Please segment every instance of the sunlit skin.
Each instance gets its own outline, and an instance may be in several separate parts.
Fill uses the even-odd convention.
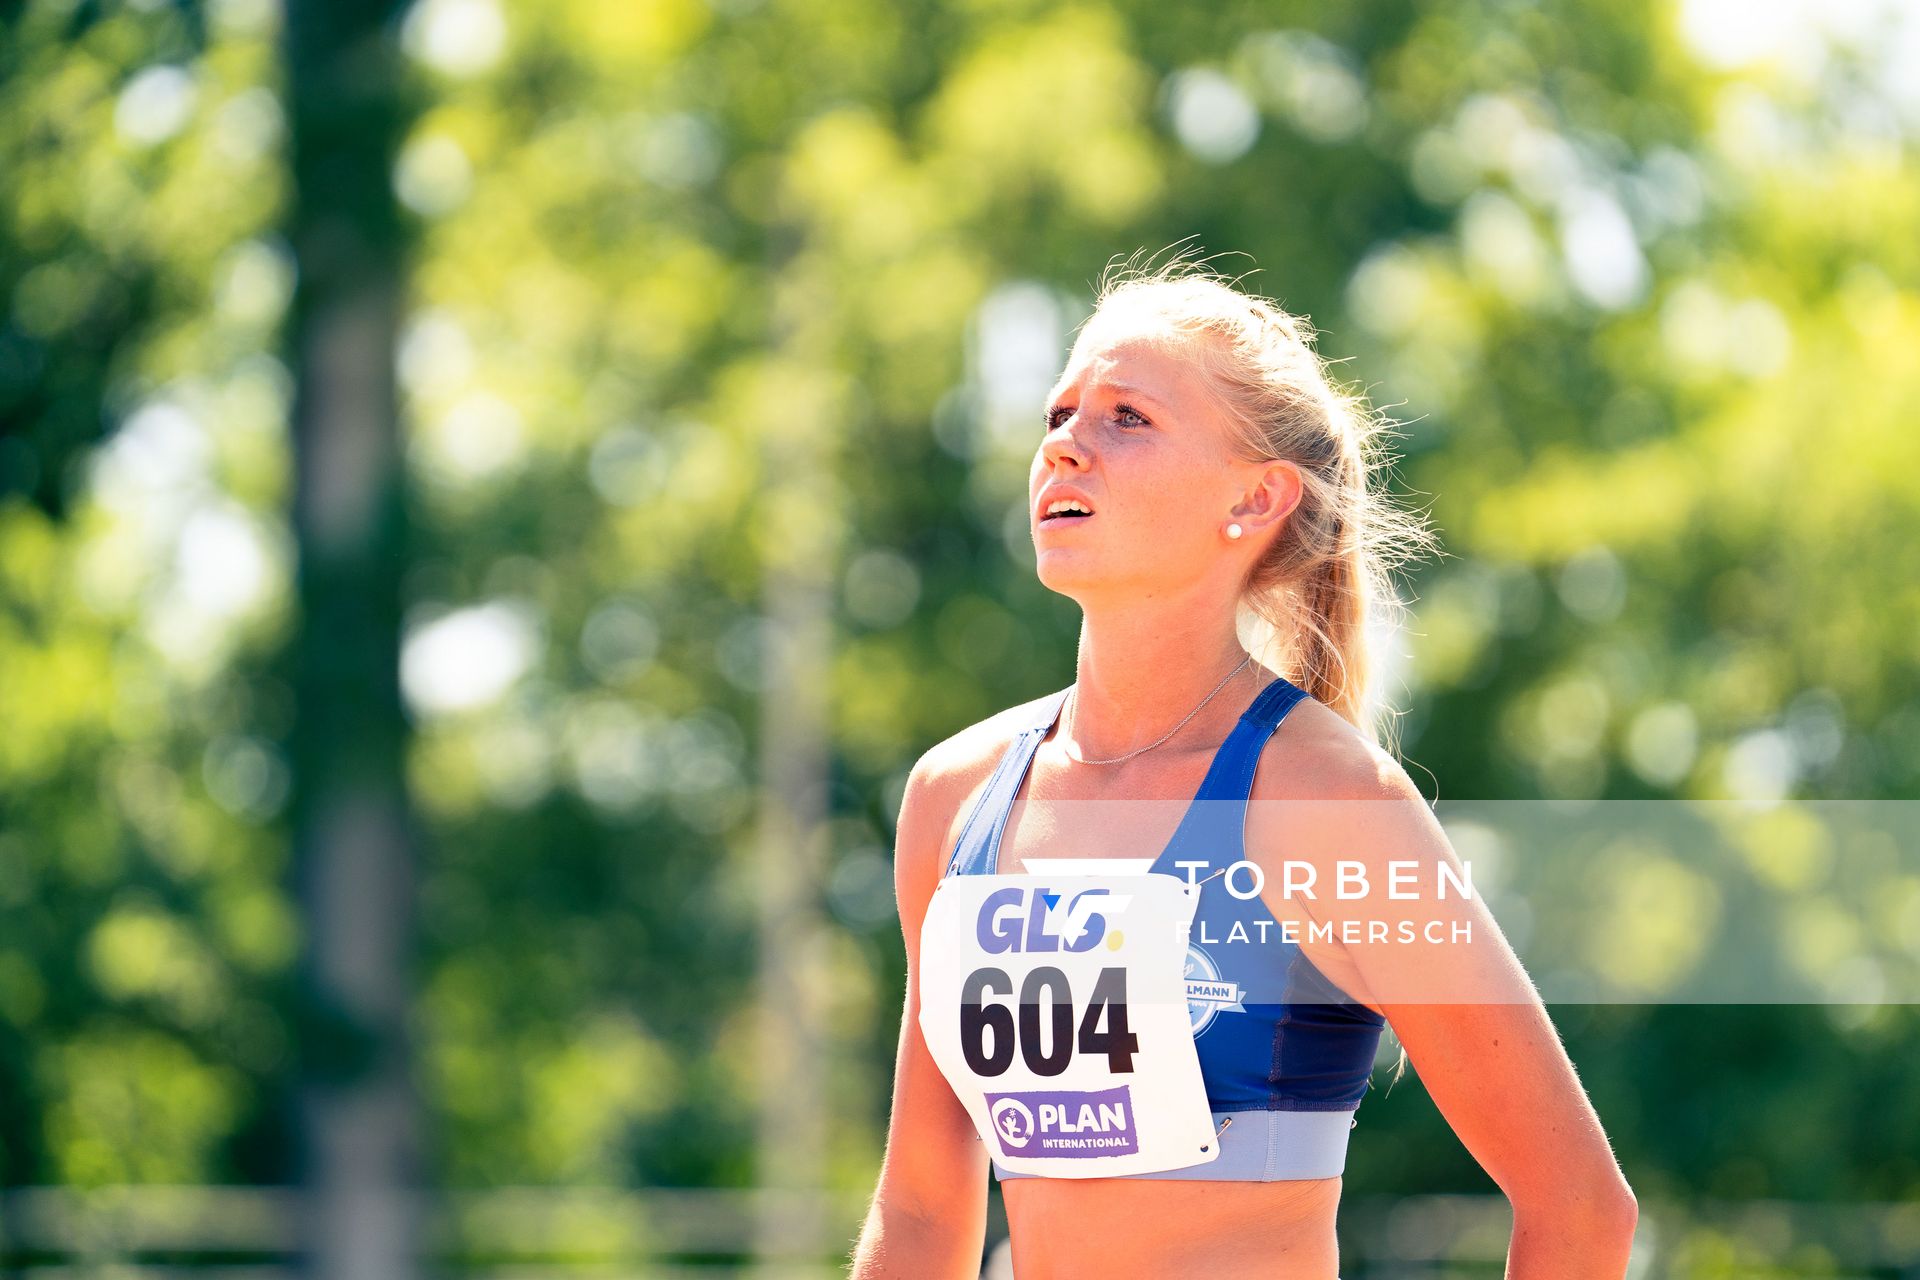
[[[1089,323],[1045,404],[1042,437],[1030,470],[1029,505],[1037,573],[1043,585],[1078,602],[1084,613],[1073,733],[1084,755],[1105,759],[1142,744],[1141,727],[1170,726],[1195,705],[1243,656],[1232,626],[1241,582],[1301,499],[1300,476],[1292,462],[1249,462],[1232,453],[1226,421],[1184,349],[1190,341],[1149,320],[1102,313]],[[1044,494],[1063,484],[1086,493],[1095,513],[1091,518],[1042,520]],[[1264,683],[1264,678],[1248,671],[1217,700]],[[1238,541],[1226,537],[1229,522],[1243,527]]]
[[[1107,760],[1157,738],[1194,707],[1245,654],[1233,629],[1240,583],[1300,500],[1300,476],[1291,462],[1247,462],[1232,451],[1226,422],[1185,350],[1188,341],[1148,319],[1119,314],[1098,316],[1085,328],[1049,398],[1028,485],[1038,577],[1050,589],[1075,600],[1084,610],[1071,734],[1077,755]],[[1338,1274],[1334,1223],[1341,1178],[1263,1184],[1112,1179],[1018,1179],[1001,1183],[1019,1276],[1122,1275],[1288,1276],[1330,1280]],[[1173,799],[1192,795],[1214,749],[1270,674],[1254,665],[1239,673],[1175,739],[1120,766],[1077,766],[1060,758],[1059,730],[1041,747],[1050,769],[1037,760],[1025,796],[1087,797],[1089,781],[1121,797]],[[1063,855],[1038,811],[1028,840],[1008,832],[1001,870],[1017,870],[1016,858]],[[1046,492],[1061,484],[1085,492],[1095,513],[1091,518],[1040,520]],[[1063,770],[1097,774],[1067,790],[1050,782]],[[1242,525],[1240,539],[1226,537],[1229,522]]]
[[[1051,811],[1056,800],[1189,800],[1237,717],[1275,673],[1252,664],[1161,745],[1118,765],[1086,765],[1153,742],[1193,711],[1245,655],[1234,628],[1241,583],[1300,502],[1301,478],[1291,462],[1250,462],[1233,454],[1224,412],[1209,396],[1187,340],[1150,317],[1114,310],[1089,322],[1045,404],[1028,491],[1039,580],[1083,607],[1076,700],[1040,745],[1007,821],[998,870],[1014,874],[1026,858],[1100,855]],[[1480,903],[1473,919],[1491,945],[1432,953],[1301,941],[1308,958],[1345,991],[1387,1017],[1432,1100],[1515,1207],[1507,1280],[1615,1280],[1623,1274],[1634,1225],[1633,1201],[1591,1107],[1526,976]],[[900,812],[894,872],[909,971],[887,1149],[877,1193],[855,1255],[854,1276],[974,1277],[986,1218],[988,1154],[918,1031],[918,947],[928,902],[964,824],[1027,706],[976,724],[926,753],[911,774]],[[1028,1280],[1089,1276],[1338,1279],[1335,1225],[1342,1178],[1263,1182],[1016,1178],[1001,1184],[1018,1277]],[[1329,873],[1335,858],[1390,856],[1459,865],[1437,823],[1399,764],[1326,705],[1309,698],[1294,709],[1267,743],[1254,776],[1246,855],[1268,871],[1263,903],[1280,919],[1332,913],[1280,897],[1281,858],[1312,860]],[[1487,993],[1488,1004],[1395,1003],[1373,993],[1400,994],[1450,964],[1452,989]],[[1095,515],[1042,521],[1046,501],[1062,485],[1079,492]],[[1318,821],[1270,818],[1289,801],[1315,802]],[[1356,801],[1367,801],[1365,849],[1355,850]],[[1161,831],[1140,833],[1154,853],[1172,831],[1173,813]]]

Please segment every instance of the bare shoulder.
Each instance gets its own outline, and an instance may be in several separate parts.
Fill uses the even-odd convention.
[[[1275,889],[1303,864],[1311,873],[1308,884],[1333,884],[1335,860],[1359,860],[1367,865],[1388,857],[1402,857],[1423,843],[1432,812],[1401,764],[1336,712],[1312,697],[1299,701],[1267,743],[1256,770],[1246,828],[1246,854],[1266,872],[1264,899],[1276,917],[1300,929],[1299,946],[1315,968],[1358,1001],[1385,1017],[1385,1011],[1343,937],[1317,938],[1311,930],[1363,905],[1310,891],[1297,895]]]
[[[1256,773],[1252,794],[1254,800],[1425,800],[1400,763],[1334,710],[1310,696],[1296,704],[1267,743]]]
[[[1328,706],[1310,698],[1300,701],[1268,742],[1256,770],[1246,827],[1247,856],[1279,869],[1289,862],[1307,865],[1323,884],[1333,882],[1336,864],[1358,864],[1381,874],[1389,862],[1413,859],[1434,864],[1452,857],[1431,806],[1397,760]],[[1307,894],[1300,909],[1311,913],[1322,899]],[[1327,903],[1327,911],[1360,904],[1357,900]]]
[[[926,750],[913,765],[901,805],[896,838],[896,879],[905,895],[909,886],[922,886],[929,893],[958,834],[958,827],[1021,726],[1028,724],[1046,695],[1005,709],[962,729]]]
[[[910,776],[910,788],[917,780],[924,801],[962,800],[988,778],[1021,726],[1028,724],[1047,695],[1005,709],[962,729],[926,750],[917,761]]]

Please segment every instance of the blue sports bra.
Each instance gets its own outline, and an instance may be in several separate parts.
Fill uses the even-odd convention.
[[[1353,1116],[1369,1086],[1384,1018],[1337,987],[1282,932],[1243,872],[1228,891],[1229,868],[1245,858],[1245,815],[1259,756],[1282,719],[1307,693],[1280,677],[1259,693],[1215,755],[1201,787],[1152,871],[1191,877],[1203,884],[1187,958],[1189,1011],[1202,1074],[1220,1138],[1220,1156],[1203,1165],[1130,1177],[1222,1181],[1271,1181],[1333,1177],[1342,1173]],[[1008,817],[1040,742],[1054,726],[1068,691],[1064,689],[1036,703],[1035,715],[1010,744],[962,830],[946,874],[994,874]],[[1027,1175],[1008,1172],[995,1160],[994,1175],[1002,1181]]]

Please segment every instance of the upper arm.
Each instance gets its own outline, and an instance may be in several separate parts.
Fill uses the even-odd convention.
[[[904,1007],[897,1051],[891,1115],[878,1196],[921,1218],[935,1218],[961,1211],[979,1218],[984,1229],[987,1155],[970,1119],[928,1051],[919,1024],[918,962],[921,929],[932,893],[944,870],[947,831],[965,795],[967,779],[939,766],[932,751],[914,766],[903,797],[896,834],[895,887],[907,963]]]
[[[1315,755],[1314,764],[1250,808],[1247,853],[1265,872],[1264,901],[1280,920],[1291,917],[1302,931],[1317,923],[1334,937],[1307,951],[1338,984],[1385,1015],[1431,1096],[1465,1146],[1516,1206],[1614,1194],[1626,1186],[1600,1124],[1534,985],[1478,893],[1462,894],[1457,885],[1472,881],[1433,812],[1397,762],[1356,737]],[[1295,885],[1313,875],[1313,895],[1283,896],[1287,862],[1292,862]],[[1339,896],[1343,863],[1349,896]]]

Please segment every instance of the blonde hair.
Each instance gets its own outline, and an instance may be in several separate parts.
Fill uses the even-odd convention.
[[[1314,345],[1316,333],[1308,322],[1182,254],[1156,267],[1134,257],[1110,263],[1098,286],[1092,319],[1118,308],[1139,308],[1195,341],[1191,349],[1231,427],[1231,446],[1248,461],[1287,460],[1298,466],[1304,491],[1284,530],[1250,572],[1241,597],[1242,620],[1267,633],[1261,648],[1279,647],[1276,663],[1302,689],[1341,715],[1377,746],[1393,725],[1375,687],[1379,671],[1368,628],[1375,621],[1397,621],[1405,608],[1390,579],[1398,567],[1437,545],[1424,516],[1401,509],[1375,483],[1388,464],[1375,443],[1393,425],[1359,394],[1335,384]]]
[[[1358,393],[1335,383],[1314,346],[1317,335],[1309,322],[1180,252],[1157,268],[1134,257],[1110,263],[1098,286],[1092,319],[1110,308],[1138,306],[1195,341],[1192,354],[1231,425],[1231,447],[1248,461],[1286,460],[1298,465],[1303,494],[1278,538],[1249,572],[1240,607],[1268,632],[1267,647],[1282,647],[1281,665],[1297,685],[1349,721],[1370,741],[1398,754],[1390,711],[1374,687],[1379,675],[1368,626],[1378,620],[1398,621],[1406,609],[1392,582],[1397,569],[1439,546],[1425,516],[1397,506],[1375,481],[1391,467],[1376,441],[1392,433],[1392,422]],[[1392,1075],[1397,1083],[1409,1060],[1402,1045]]]

